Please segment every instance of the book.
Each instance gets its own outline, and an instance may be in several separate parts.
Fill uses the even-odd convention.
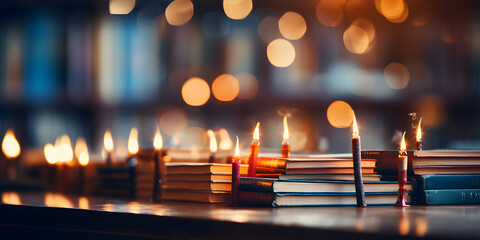
[[[353,168],[310,168],[308,169],[288,169],[286,170],[286,174],[353,174],[354,172]],[[375,168],[364,168],[362,165],[362,174],[374,174],[375,172]]]
[[[277,159],[273,158],[259,158],[257,161],[257,167],[262,168],[287,169],[317,168],[353,168],[353,161],[351,155],[347,158],[344,157],[340,158],[331,157],[331,155],[324,155],[330,157],[319,157],[323,155],[319,155],[316,157],[297,157]],[[362,159],[362,167],[373,168],[375,167],[376,159]]]
[[[240,179],[240,183],[239,187],[240,191],[262,192],[273,193],[336,193],[355,192],[355,181],[334,181],[312,180],[278,180],[263,178],[247,178],[245,177]],[[394,181],[380,181],[376,182],[364,182],[364,186],[365,192],[396,192],[398,189],[398,183]],[[406,189],[412,190],[411,184],[407,184]]]
[[[445,157],[464,158],[471,157],[476,158],[480,158],[480,151],[473,151],[453,150],[438,150],[434,151],[415,151],[414,154],[415,157]]]
[[[418,166],[414,168],[414,173],[418,175],[430,175],[449,174],[453,175],[464,174],[469,174],[471,175],[476,174],[480,174],[480,165],[470,166],[462,166],[458,165],[454,166],[434,165],[436,166]]]
[[[279,179],[286,180],[329,180],[350,181],[354,181],[354,175],[352,174],[285,174],[279,176]],[[363,181],[380,181],[380,180],[382,176],[381,175],[373,174],[363,174],[362,177]]]
[[[414,185],[415,189],[424,189],[428,190],[433,189],[480,189],[480,175],[424,175],[420,176],[414,176]]]
[[[480,158],[470,158],[464,157],[466,158],[452,157],[414,157],[412,160],[412,164],[413,168],[415,168],[419,166],[433,166],[437,165],[450,166],[459,166],[457,165],[466,166],[480,166]]]
[[[222,191],[202,191],[180,190],[162,190],[162,200],[184,201],[193,202],[214,203],[226,203],[230,201],[230,193]]]
[[[230,175],[212,174],[166,174],[164,177],[165,181],[209,181],[207,182],[214,181],[220,181],[231,182],[231,177],[232,179],[231,173]]]
[[[244,191],[240,191],[239,196],[239,203],[243,205],[252,205],[256,206],[277,207],[308,206],[352,206],[356,205],[356,198],[355,193],[279,193],[276,194],[272,193],[250,192]],[[365,197],[368,205],[394,205],[398,196],[398,192],[380,192],[378,193],[366,193]],[[410,202],[410,198],[408,194],[407,201]]]
[[[210,173],[215,174],[226,175],[231,174],[232,170],[231,164],[207,163],[165,163],[165,170],[166,174],[208,174]],[[242,165],[240,169],[240,174],[246,175],[248,171],[248,165]]]
[[[162,184],[162,189],[175,189],[196,190],[221,191],[231,191],[231,182],[212,181],[208,182],[199,182],[177,181],[168,181]]]
[[[361,151],[362,159],[373,159],[377,160],[376,163],[376,170],[379,175],[386,176],[394,176],[394,177],[398,176],[398,159],[399,151],[381,151],[369,150],[367,151]],[[408,175],[413,175],[412,161],[409,159],[413,159],[413,151],[407,151],[407,155],[409,160],[407,167]],[[363,163],[362,166],[363,168]]]
[[[414,192],[415,195],[414,200],[416,204],[435,205],[459,205],[480,204],[480,189],[439,189],[441,190],[435,189],[437,190],[422,190]]]

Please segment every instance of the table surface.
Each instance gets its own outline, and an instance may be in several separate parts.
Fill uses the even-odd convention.
[[[0,207],[0,225],[18,227],[22,229],[51,229],[81,232],[114,234],[116,236],[130,236],[150,238],[196,238],[223,239],[228,237],[232,239],[257,238],[307,238],[322,235],[325,239],[332,238],[352,239],[413,238],[450,239],[480,239],[480,206],[414,206],[406,208],[371,206],[365,208],[347,207],[315,207],[269,208],[233,207],[225,205],[176,202],[153,203],[93,197],[73,197],[55,193],[31,192],[3,192]]]

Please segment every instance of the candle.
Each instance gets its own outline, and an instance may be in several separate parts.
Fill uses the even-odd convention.
[[[400,207],[405,207],[410,206],[405,202],[408,189],[404,188],[407,181],[407,172],[408,158],[406,150],[405,135],[405,131],[404,133],[401,141],[398,162],[398,183],[399,185],[397,202],[396,202],[395,206]]]
[[[18,161],[17,159],[20,154],[21,151],[20,146],[12,130],[8,130],[6,133],[2,142],[2,151],[6,159],[3,159],[3,166],[0,166],[3,170],[4,171],[2,175],[9,180],[14,180],[16,177],[17,172],[16,174],[17,169],[11,167],[12,165],[12,161],[14,161],[13,163],[17,163]]]
[[[161,191],[159,191],[162,182],[161,167],[163,163],[164,159],[167,155],[167,151],[163,149],[163,140],[159,130],[157,128],[155,135],[153,143],[155,151],[154,158],[154,181],[153,196],[152,198],[154,202],[156,202],[160,201],[161,197]]]
[[[232,171],[231,192],[231,205],[233,206],[237,206],[238,204],[239,191],[240,175],[240,166],[241,162],[239,150],[239,144],[238,135],[236,138],[236,142],[235,153],[232,159]]]
[[[257,123],[254,132],[253,139],[250,148],[250,154],[248,164],[248,177],[255,177],[256,175],[256,169],[258,154],[260,142],[259,141],[259,127],[260,123],[258,121]]]
[[[136,128],[132,128],[130,132],[130,133],[127,145],[128,153],[127,161],[126,161],[129,168],[130,176],[130,193],[132,197],[134,197],[136,193],[135,182],[136,175],[136,171],[135,169],[137,165],[137,161],[136,156],[138,152],[139,148],[138,141],[138,131]]]
[[[214,163],[215,158],[215,154],[217,151],[217,143],[216,139],[215,134],[212,130],[209,129],[207,132],[210,140],[210,144],[209,145],[211,154],[210,155],[209,159],[209,163]]]
[[[111,133],[109,130],[107,130],[104,135],[104,147],[107,153],[106,161],[106,165],[109,167],[112,166],[113,162],[113,153],[114,145]]]
[[[352,147],[353,163],[354,171],[355,189],[356,193],[357,207],[366,207],[365,199],[365,195],[362,177],[361,160],[361,146],[359,133],[355,115],[353,112],[353,120],[352,143]]]
[[[417,128],[416,139],[416,149],[417,151],[421,151],[422,149],[422,139],[421,124],[422,118],[420,118]]]
[[[85,139],[82,138],[82,137],[78,137],[76,141],[74,151],[75,156],[80,166],[79,165],[78,172],[78,191],[79,195],[84,195],[85,191],[85,174],[85,169],[89,162],[89,158],[88,149]]]
[[[289,158],[290,156],[290,152],[289,137],[289,133],[287,121],[287,116],[284,116],[283,121],[284,131],[283,136],[282,147],[281,146],[282,153],[282,158]]]

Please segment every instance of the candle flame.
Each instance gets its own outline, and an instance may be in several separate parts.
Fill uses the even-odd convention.
[[[44,148],[44,152],[46,160],[48,163],[53,165],[54,164],[58,161],[55,151],[55,147],[51,144],[50,143],[46,144]]]
[[[66,163],[69,165],[73,165],[73,159],[74,155],[71,143],[71,141],[68,135],[62,135],[60,139],[60,145],[58,149],[56,148],[57,159],[58,158],[60,158],[60,162]]]
[[[236,136],[236,143],[235,152],[233,157],[236,158],[234,157],[238,158],[240,157],[239,142],[238,136]]]
[[[81,166],[85,166],[88,165],[89,161],[89,159],[88,148],[87,150],[81,153],[80,154],[78,160],[78,161]]]
[[[259,141],[259,130],[260,122],[257,122],[254,132],[253,136],[253,140]]]
[[[74,154],[77,160],[78,160],[81,153],[85,151],[86,148],[87,150],[87,145],[85,139],[81,137],[78,137],[76,141],[74,150]]]
[[[160,129],[157,129],[155,134],[153,144],[156,151],[157,149],[157,151],[162,149],[163,147],[163,141],[162,136],[159,130]]]
[[[213,153],[217,152],[217,143],[216,139],[215,134],[212,130],[209,129],[207,132],[210,140],[210,151]]]
[[[353,111],[353,126],[352,137],[354,138],[358,138],[359,136],[359,132],[357,123],[355,114]]]
[[[222,150],[228,150],[232,148],[233,147],[233,143],[226,129],[223,128],[218,131],[220,138],[219,148]]]
[[[14,134],[12,130],[8,130],[5,135],[2,144],[2,150],[6,157],[9,158],[14,158],[18,157],[21,151],[20,146],[17,140],[16,139]]]
[[[17,205],[21,205],[20,195],[19,197],[18,193],[14,192],[3,192],[2,195],[2,202],[6,204]]]
[[[105,149],[109,152],[113,151],[114,145],[112,136],[110,131],[108,130],[107,130],[104,135],[104,145]]]
[[[406,148],[405,135],[406,132],[404,132],[402,138],[400,147],[400,151],[401,153],[405,153],[406,152]]]
[[[289,139],[289,132],[287,120],[287,116],[284,116],[283,121],[284,131],[283,135],[283,139],[284,141],[288,141]]]
[[[421,141],[422,139],[421,124],[422,118],[420,118],[417,128],[416,139],[417,141]]]
[[[138,132],[137,128],[132,128],[130,132],[130,133],[128,141],[128,150],[129,154],[133,155],[137,154],[139,150],[138,139]]]

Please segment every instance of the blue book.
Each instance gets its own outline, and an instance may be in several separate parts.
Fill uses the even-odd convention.
[[[421,176],[416,176],[414,180],[414,185],[415,189],[425,190],[436,189],[480,189],[480,175],[423,175]]]
[[[427,190],[415,191],[414,194],[415,203],[422,205],[463,205],[480,204],[480,189],[443,189],[441,190]]]
[[[355,193],[355,181],[336,181],[314,180],[278,180],[262,178],[250,178],[246,177],[240,179],[240,183],[239,187],[240,191],[274,193]],[[398,189],[398,183],[395,181],[374,181],[370,182],[364,182],[364,186],[365,192],[373,193],[376,192],[396,192]],[[411,190],[411,184],[407,184],[407,189]]]

